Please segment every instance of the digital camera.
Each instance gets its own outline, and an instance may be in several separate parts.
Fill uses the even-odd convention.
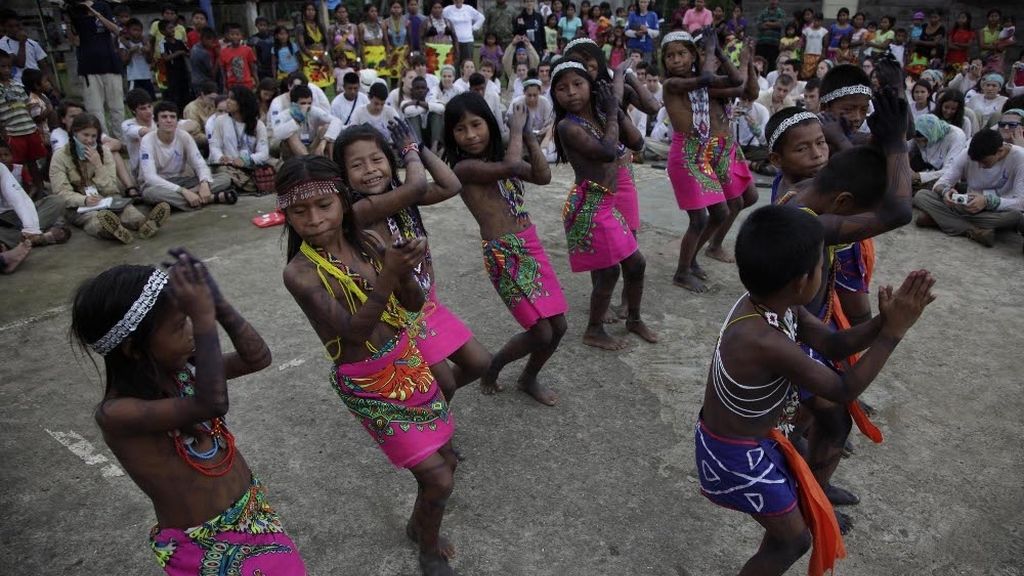
[[[954,193],[951,195],[951,199],[955,204],[964,205],[969,203],[970,199],[969,195],[965,193],[961,194],[962,193]]]

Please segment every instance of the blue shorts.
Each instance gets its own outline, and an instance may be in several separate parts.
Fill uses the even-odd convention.
[[[835,252],[836,262],[836,275],[835,280],[837,289],[858,293],[867,293],[869,288],[866,276],[867,271],[863,261],[861,245],[859,241]]]
[[[768,439],[729,438],[713,434],[699,421],[695,428],[695,452],[701,493],[715,504],[752,515],[772,516],[785,514],[795,509],[798,503],[796,490],[797,486],[775,441]]]

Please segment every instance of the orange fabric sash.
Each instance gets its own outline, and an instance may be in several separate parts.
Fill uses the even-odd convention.
[[[848,409],[854,422],[861,433],[876,443],[882,443],[883,435],[878,427],[872,423],[858,401],[856,400],[847,404]],[[862,258],[865,269],[865,285],[870,285],[875,263],[875,249],[873,239],[861,240],[861,248]],[[850,328],[851,324],[842,309],[837,290],[833,290],[831,295],[833,315],[838,331]],[[848,363],[851,365],[857,362],[859,354],[848,357]]]
[[[777,443],[797,483],[799,504],[805,521],[812,535],[813,543],[807,576],[821,576],[833,570],[837,559],[846,558],[846,551],[842,536],[832,506],[804,460],[788,438],[777,429],[773,428],[768,436]]]

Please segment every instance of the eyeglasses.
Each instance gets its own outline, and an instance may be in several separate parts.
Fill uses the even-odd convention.
[[[998,122],[998,127],[1001,129],[1014,129],[1022,126],[1022,122]]]

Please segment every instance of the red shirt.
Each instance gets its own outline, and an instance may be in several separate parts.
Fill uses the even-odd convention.
[[[238,85],[252,89],[256,88],[252,73],[252,67],[257,61],[254,51],[248,46],[243,44],[236,47],[228,45],[221,48],[219,56],[219,62],[224,73],[224,81],[225,89]]]

